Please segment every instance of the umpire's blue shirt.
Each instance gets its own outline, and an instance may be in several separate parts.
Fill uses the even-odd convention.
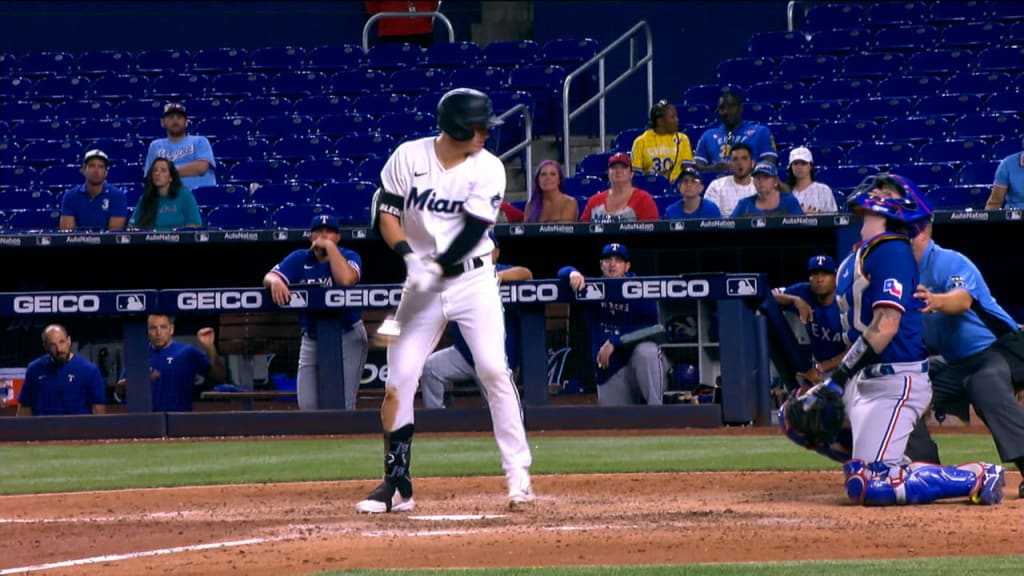
[[[930,240],[919,262],[920,282],[932,292],[940,294],[959,289],[967,291],[977,304],[997,321],[1006,323],[1010,329],[1016,330],[1017,323],[996,301],[979,271],[972,261],[959,252],[939,246]],[[925,343],[949,361],[956,361],[984,351],[995,342],[996,337],[986,326],[973,308],[964,314],[955,315],[940,313],[923,314]]]
[[[19,394],[18,402],[32,408],[33,415],[57,415],[90,414],[92,405],[105,403],[105,385],[98,369],[94,364],[75,354],[66,363],[59,365],[54,363],[51,356],[47,354],[31,362],[26,369],[25,381]]]

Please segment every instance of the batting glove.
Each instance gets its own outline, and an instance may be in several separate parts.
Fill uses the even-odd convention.
[[[409,254],[404,257],[407,270],[407,285],[409,289],[415,292],[435,292],[440,291],[442,280],[443,271],[438,263],[432,259],[419,257],[414,254]]]

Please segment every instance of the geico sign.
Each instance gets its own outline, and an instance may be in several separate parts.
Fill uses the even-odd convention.
[[[708,296],[710,290],[709,283],[705,280],[679,280],[632,280],[623,282],[622,287],[623,298],[630,299],[683,298],[698,298]]]
[[[512,303],[555,302],[558,298],[558,285],[553,283],[535,285],[529,284],[500,285],[500,294],[503,302]]]
[[[221,291],[217,292],[181,292],[177,298],[177,307],[181,310],[210,310],[259,309],[262,305],[262,293],[258,291]]]
[[[333,289],[325,292],[325,306],[330,307],[360,307],[364,306],[383,307],[394,307],[399,304],[402,292],[401,288],[371,288],[367,289],[351,289],[345,290]]]
[[[100,299],[98,295],[45,295],[29,296],[15,296],[13,303],[15,313],[23,314],[63,312],[97,312],[100,307]]]

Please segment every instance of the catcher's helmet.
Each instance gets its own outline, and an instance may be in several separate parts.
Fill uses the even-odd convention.
[[[922,197],[916,185],[910,180],[900,176],[883,173],[864,179],[847,198],[847,203],[854,212],[873,213],[906,224],[909,229],[909,237],[915,236],[932,220],[932,209]],[[871,192],[884,187],[896,190],[902,197],[884,197]]]
[[[439,101],[437,116],[438,127],[457,141],[468,141],[474,136],[474,127],[479,126],[493,127],[504,123],[494,115],[491,99],[484,93],[477,90],[466,88],[457,88],[446,93]]]

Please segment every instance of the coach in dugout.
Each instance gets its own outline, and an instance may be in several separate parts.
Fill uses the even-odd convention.
[[[45,327],[42,333],[42,344],[47,353],[29,364],[26,370],[25,380],[18,398],[17,416],[46,415],[105,414],[105,385],[97,367],[89,361],[73,353],[71,339],[64,327],[55,323]]]

